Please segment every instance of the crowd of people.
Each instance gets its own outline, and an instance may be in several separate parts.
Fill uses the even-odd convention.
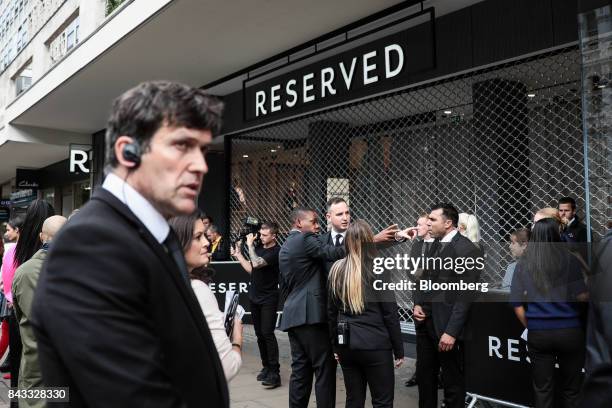
[[[280,330],[287,331],[292,355],[288,405],[293,408],[308,407],[313,386],[318,407],[335,407],[337,364],[343,372],[347,407],[364,407],[368,388],[373,407],[393,407],[396,369],[405,362],[398,309],[394,295],[372,290],[373,264],[378,249],[412,241],[410,257],[479,258],[485,253],[477,218],[446,203],[434,204],[413,226],[401,230],[395,223],[375,234],[365,220],[352,220],[347,200],[331,197],[326,206],[327,232],[321,235],[317,209],[291,205],[291,230],[281,246],[278,242],[279,224],[267,222],[232,248],[212,220],[197,209],[196,202],[207,167],[204,154],[221,125],[222,103],[198,89],[171,82],[146,82],[116,98],[107,125],[106,178],[88,203],[67,221],[42,199],[32,202],[24,216],[10,219],[4,238],[13,243],[3,247],[0,352],[5,354],[8,342],[11,385],[25,390],[40,387],[69,387],[71,407],[164,407],[229,406],[228,382],[236,376],[242,364],[243,328],[238,318],[230,331],[209,284],[214,274],[209,262],[234,258],[251,277],[249,299],[262,367],[256,378],[268,389],[281,386],[278,342],[275,335],[278,305],[283,308]],[[589,285],[585,272],[587,228],[577,219],[575,200],[564,196],[557,207],[536,211],[531,229],[520,228],[509,235],[509,249],[515,261],[509,265],[500,288],[508,290],[518,320],[528,329],[528,346],[533,368],[533,388],[536,407],[555,407],[555,389],[564,407],[580,407],[584,366],[588,377],[602,369],[603,375],[589,383],[589,407],[597,405],[610,363],[601,350],[585,364],[586,325],[604,350],[601,322],[608,310],[596,308],[585,325]],[[438,407],[438,387],[442,387],[445,407],[465,406],[464,330],[470,318],[471,295],[454,291],[423,290],[417,287],[413,294],[417,349],[415,376],[406,385],[418,385],[420,408]],[[477,270],[460,273],[442,267],[417,269],[411,279],[444,282],[480,280]],[[46,406],[43,399],[21,398],[18,405],[28,407]],[[554,365],[559,364],[560,378],[556,379]]]

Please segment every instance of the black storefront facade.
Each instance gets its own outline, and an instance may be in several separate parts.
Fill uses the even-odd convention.
[[[93,187],[100,177],[102,172],[100,159],[104,152],[103,143],[103,136],[95,135],[91,139],[99,144],[90,144],[85,145],[73,144],[66,147],[68,158],[38,169],[16,169],[15,184],[15,190],[8,199],[2,201],[2,215],[11,216],[25,213],[30,203],[36,199],[44,199],[52,205],[57,213],[68,217],[77,209],[84,205],[91,197]]]
[[[579,214],[592,224],[593,240],[603,236],[608,216],[606,158],[595,146],[602,141],[586,138],[584,134],[606,136],[604,129],[584,129],[584,105],[609,93],[602,76],[586,75],[579,40],[579,19],[599,9],[599,29],[605,29],[607,1],[511,1],[487,0],[436,18],[434,8],[419,8],[420,2],[408,2],[333,32],[241,72],[244,88],[225,97],[225,186],[230,231],[236,230],[246,214],[277,221],[287,231],[289,210],[295,203],[321,209],[329,195],[345,195],[355,215],[366,219],[377,229],[394,222],[409,226],[433,201],[448,200],[461,210],[479,216],[483,241],[490,245],[491,269],[508,262],[507,239],[510,232],[529,223],[535,209],[555,205],[559,196],[570,195],[578,200]],[[499,279],[500,270],[491,270],[490,280]]]
[[[230,203],[224,215],[231,233],[239,228],[245,215],[279,222],[282,235],[290,229],[289,212],[295,204],[317,208],[323,218],[328,197],[342,195],[349,202],[353,217],[366,219],[377,231],[394,222],[408,227],[434,202],[447,201],[478,218],[488,262],[483,277],[492,287],[500,283],[511,257],[508,248],[509,232],[528,226],[535,210],[556,204],[559,197],[569,195],[578,201],[578,215],[589,224],[594,242],[604,235],[610,214],[609,132],[603,123],[609,118],[609,59],[594,57],[610,44],[593,39],[611,31],[609,1],[513,1],[487,0],[436,18],[436,10],[411,1],[343,28],[236,73],[243,83],[242,89],[225,96],[224,141],[223,164],[223,203]],[[521,329],[503,293],[496,293],[500,302],[474,309],[484,319],[497,322],[490,326],[474,326],[469,357],[474,364],[466,375],[471,394],[526,405],[532,404],[529,384],[530,368]],[[413,333],[411,293],[397,293],[404,333]],[[505,373],[526,380],[509,388]],[[217,82],[208,87],[214,93]]]

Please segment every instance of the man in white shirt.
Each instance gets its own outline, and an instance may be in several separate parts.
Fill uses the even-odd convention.
[[[32,322],[39,345],[39,359],[45,385],[51,387],[69,387],[71,407],[170,407],[229,406],[227,385],[210,331],[189,283],[183,251],[167,220],[173,216],[193,213],[207,167],[204,155],[213,135],[220,130],[222,104],[200,90],[176,83],[159,81],[140,84],[115,100],[106,129],[106,178],[101,188],[96,189],[92,198],[55,238],[39,280],[38,289],[34,302]]]

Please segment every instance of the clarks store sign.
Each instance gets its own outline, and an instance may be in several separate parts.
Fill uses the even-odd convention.
[[[435,67],[435,58],[433,13],[428,21],[419,25],[323,60],[270,80],[252,85],[247,81],[244,89],[245,121],[258,120],[281,116],[285,113],[312,110],[345,100],[361,97],[398,86],[402,82],[406,82],[410,76]]]

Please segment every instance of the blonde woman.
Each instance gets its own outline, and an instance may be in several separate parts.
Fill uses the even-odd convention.
[[[458,228],[459,232],[464,236],[477,245],[481,239],[479,224],[477,219],[475,215],[466,213],[460,213],[459,215]]]
[[[373,244],[373,233],[368,224],[361,220],[357,220],[350,225],[346,233],[345,240],[347,257],[333,264],[329,278],[329,292],[328,313],[335,357],[342,367],[346,389],[346,408],[364,407],[366,396],[366,384],[369,388],[372,399],[372,407],[379,408],[393,406],[394,392],[394,376],[393,367],[400,367],[404,356],[397,305],[394,300],[386,299],[384,301],[368,290],[372,285],[374,277],[372,270],[372,256],[367,249]]]

